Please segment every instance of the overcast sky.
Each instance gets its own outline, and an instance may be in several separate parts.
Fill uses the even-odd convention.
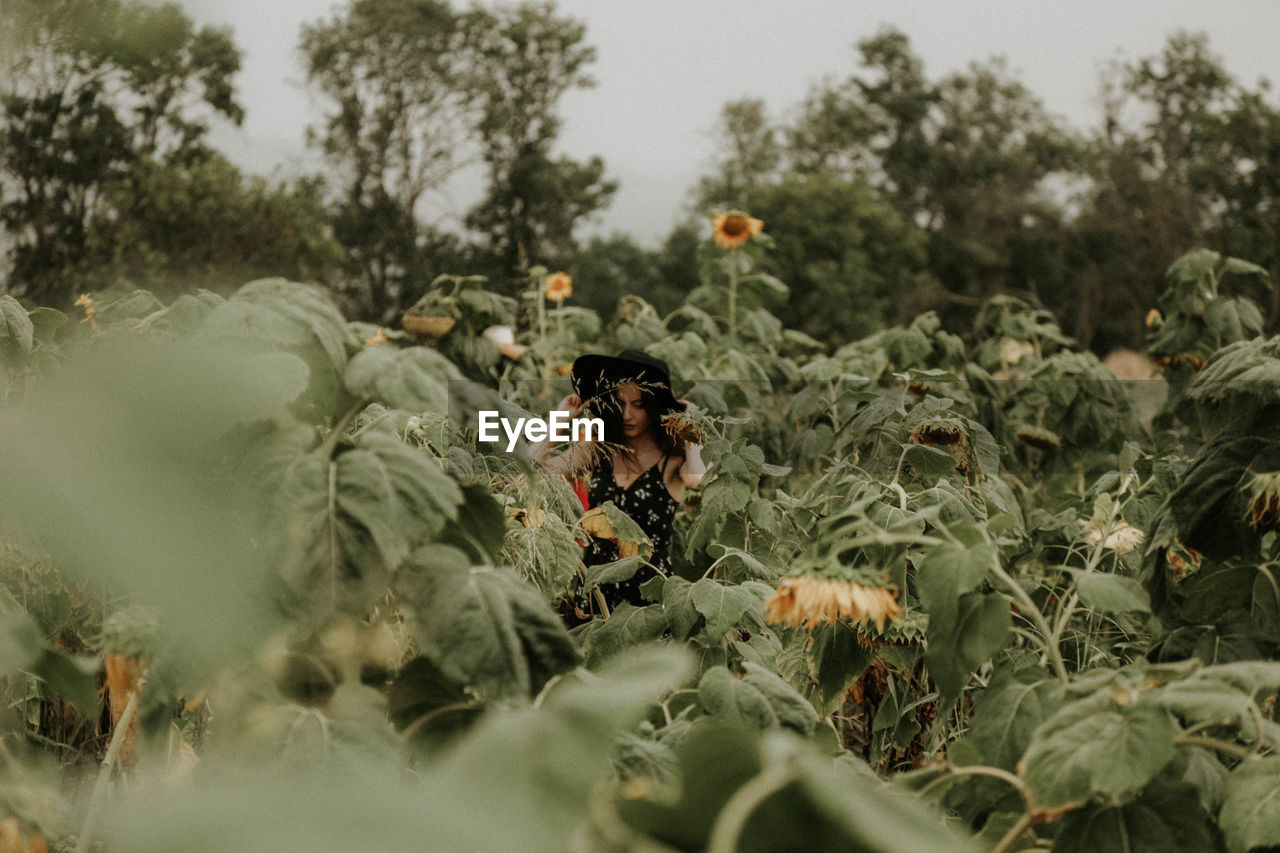
[[[1205,31],[1230,71],[1250,85],[1262,77],[1280,82],[1280,3],[1275,0],[985,0],[739,0],[714,3],[703,0],[559,0],[559,11],[587,22],[587,41],[597,49],[596,88],[569,93],[561,102],[565,124],[558,152],[577,158],[599,154],[621,190],[588,231],[625,231],[654,246],[682,215],[691,186],[711,158],[711,132],[724,102],[747,96],[764,97],[774,118],[787,116],[815,82],[826,76],[845,77],[857,67],[853,44],[889,23],[908,34],[931,79],[964,67],[971,61],[1001,54],[1048,109],[1083,129],[1096,122],[1099,71],[1113,58],[1131,59],[1159,52],[1168,34],[1180,29]],[[219,128],[212,140],[241,166],[260,173],[314,171],[321,166],[305,146],[305,126],[318,122],[322,105],[306,93],[297,46],[300,25],[330,16],[343,4],[326,0],[182,0],[196,21],[230,26],[245,57],[237,88],[248,115],[241,129]],[[456,221],[477,198],[479,176],[463,174],[435,204],[439,224]]]

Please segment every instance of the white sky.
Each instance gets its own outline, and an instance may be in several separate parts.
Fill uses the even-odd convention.
[[[857,67],[853,44],[888,23],[908,34],[931,79],[965,67],[970,61],[1002,55],[1048,109],[1084,129],[1096,120],[1099,70],[1110,60],[1156,54],[1172,31],[1203,29],[1231,72],[1251,86],[1261,77],[1280,82],[1280,2],[1273,0],[941,0],[742,0],[714,3],[703,0],[559,0],[558,10],[588,23],[586,41],[597,49],[596,88],[569,93],[561,102],[564,128],[558,152],[580,159],[597,154],[604,158],[608,175],[622,184],[610,208],[583,232],[625,230],[643,242],[655,246],[682,215],[691,186],[711,158],[711,132],[724,102],[747,96],[763,97],[775,117],[785,116],[823,76],[845,77]],[[300,25],[328,16],[341,5],[332,0],[181,0],[197,22],[231,26],[244,58],[237,89],[248,114],[242,129],[218,128],[212,141],[241,166],[260,173],[318,171],[322,166],[305,146],[305,127],[320,120],[320,105],[306,94],[297,46]],[[478,197],[479,175],[463,173],[436,204],[441,225],[456,221]]]

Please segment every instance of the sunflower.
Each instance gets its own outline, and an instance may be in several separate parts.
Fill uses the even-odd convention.
[[[101,331],[96,319],[96,309],[93,303],[92,297],[88,294],[81,294],[79,298],[75,301],[74,306],[84,308],[86,316],[80,322],[87,322],[95,332]]]
[[[749,217],[744,214],[733,212],[718,212],[713,221],[713,238],[716,244],[722,248],[728,249],[742,246],[752,237],[758,236],[762,232],[763,224],[762,220]]]
[[[690,443],[699,444],[703,443],[704,438],[701,430],[695,421],[684,412],[676,412],[662,416],[661,423],[669,437],[678,444],[685,444]]]
[[[561,270],[548,276],[545,281],[544,292],[545,298],[556,303],[561,303],[570,297],[573,291],[571,276]]]
[[[1248,487],[1249,508],[1246,514],[1251,527],[1255,529],[1263,525],[1273,525],[1280,520],[1280,471],[1254,475]]]
[[[1144,532],[1128,524],[1122,517],[1111,530],[1103,543],[1103,547],[1113,551],[1118,555],[1127,553],[1141,545],[1145,537]],[[1095,544],[1102,540],[1102,524],[1092,521],[1085,525],[1085,542],[1089,544]]]
[[[792,577],[784,579],[767,604],[769,624],[788,624],[811,628],[820,623],[832,624],[841,619],[857,623],[873,622],[881,631],[887,619],[895,618],[900,611],[894,591],[885,587],[865,586],[857,582],[829,578]]]
[[[586,512],[579,521],[579,525],[586,533],[595,538],[612,541],[618,548],[619,557],[623,558],[640,555],[641,546],[649,543],[624,539],[616,532],[603,507],[593,507]]]
[[[967,439],[967,434],[957,422],[951,419],[945,419],[920,425],[910,434],[909,439],[911,443],[933,447],[953,445]]]
[[[1201,567],[1202,557],[1198,551],[1182,543],[1180,539],[1175,538],[1173,544],[1166,550],[1166,559],[1173,573],[1174,582],[1181,582],[1196,572]]]
[[[1010,367],[1019,364],[1024,357],[1034,357],[1035,350],[1031,342],[1022,341],[1009,337],[1001,338],[999,349],[999,356],[1003,366]]]
[[[1022,425],[1017,428],[1015,435],[1018,440],[1027,445],[1042,451],[1055,450],[1061,447],[1061,438],[1051,431],[1042,427],[1027,425]]]

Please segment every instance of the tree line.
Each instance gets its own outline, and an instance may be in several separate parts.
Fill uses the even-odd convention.
[[[1157,55],[1112,64],[1099,79],[1102,106],[1095,128],[1078,129],[1055,117],[999,58],[933,78],[903,33],[888,27],[856,44],[848,75],[822,81],[782,119],[771,116],[759,98],[728,103],[720,114],[713,163],[691,192],[686,221],[653,249],[624,234],[580,240],[581,223],[607,205],[617,186],[599,155],[578,159],[555,154],[563,95],[592,84],[586,28],[548,3],[458,8],[443,0],[357,0],[301,30],[299,46],[308,86],[325,108],[306,136],[326,160],[325,174],[281,182],[245,174],[207,143],[211,122],[244,120],[233,82],[242,58],[228,30],[195,26],[179,7],[128,0],[0,0],[3,75],[0,86],[0,222],[6,253],[3,289],[42,304],[67,304],[84,290],[118,287],[225,290],[264,274],[318,281],[333,289],[353,316],[389,324],[443,273],[481,274],[516,293],[534,264],[569,270],[580,282],[574,301],[609,315],[628,292],[672,308],[695,284],[707,212],[738,208],[764,220],[775,242],[769,272],[791,285],[791,297],[770,307],[785,324],[836,345],[932,309],[953,329],[968,329],[976,306],[992,294],[1007,294],[1053,311],[1083,345],[1099,350],[1138,345],[1165,268],[1191,246],[1205,246],[1256,262],[1280,278],[1280,111],[1265,80],[1251,86],[1233,77],[1202,34],[1175,33]],[[423,212],[454,173],[467,166],[482,168],[485,190],[451,229],[428,221]],[[1280,295],[1259,293],[1275,328]]]

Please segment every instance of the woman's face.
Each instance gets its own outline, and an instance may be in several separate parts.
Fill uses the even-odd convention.
[[[642,404],[642,392],[638,385],[629,382],[620,386],[617,392],[617,398],[625,437],[632,438],[642,435],[650,428],[651,417]]]

